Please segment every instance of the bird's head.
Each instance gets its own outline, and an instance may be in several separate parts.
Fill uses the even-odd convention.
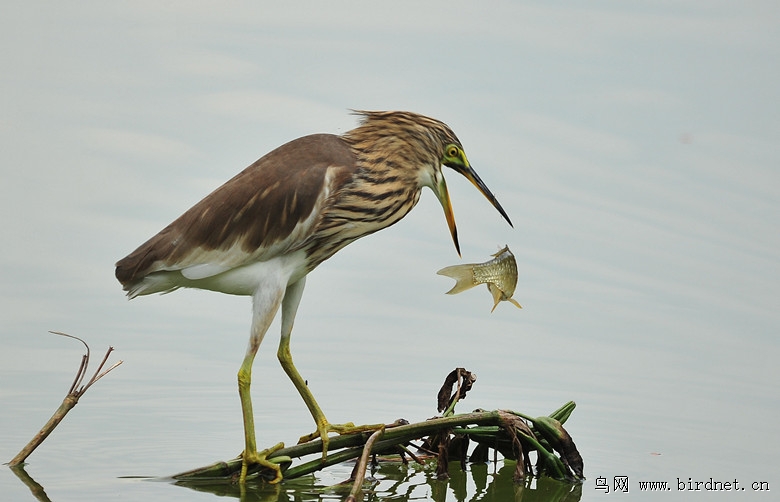
[[[460,250],[455,219],[445,179],[441,167],[446,166],[466,177],[485,196],[511,226],[511,221],[499,202],[471,166],[460,142],[451,129],[441,121],[410,112],[375,112],[357,111],[363,118],[361,126],[346,135],[358,149],[372,157],[376,163],[380,159],[392,158],[396,166],[403,164],[404,170],[413,168],[414,172],[406,172],[416,178],[418,187],[427,186],[432,189],[442,206],[454,244],[459,255]]]
[[[491,203],[512,227],[512,222],[496,198],[471,166],[462,147],[455,138],[454,142],[444,144],[443,153],[440,164],[448,167],[461,174],[473,184]],[[440,167],[436,170],[431,187],[439,200],[444,210],[446,219],[457,251],[460,256],[460,251],[454,215],[445,179]]]

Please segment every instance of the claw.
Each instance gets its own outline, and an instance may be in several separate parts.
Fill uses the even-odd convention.
[[[267,459],[269,455],[284,447],[284,443],[278,443],[272,447],[261,451],[250,452],[244,451],[241,456],[242,458],[242,465],[241,472],[238,483],[243,484],[246,482],[247,472],[250,465],[258,465],[268,469],[275,473],[274,478],[268,482],[274,484],[279,483],[283,478],[280,465]]]
[[[326,461],[329,443],[329,433],[336,433],[340,435],[351,434],[355,434],[364,432],[377,430],[386,426],[383,424],[373,424],[356,426],[351,422],[340,424],[331,424],[324,419],[317,421],[317,431],[307,435],[303,436],[299,439],[298,444],[302,444],[320,438],[323,444],[322,458],[322,462]]]

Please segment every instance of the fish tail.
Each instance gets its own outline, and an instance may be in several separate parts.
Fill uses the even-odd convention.
[[[456,294],[469,289],[477,285],[474,280],[473,265],[468,264],[445,267],[437,272],[437,274],[449,277],[455,279],[456,283],[453,288],[445,294]]]

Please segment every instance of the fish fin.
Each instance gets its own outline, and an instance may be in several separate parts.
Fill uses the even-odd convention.
[[[495,253],[493,254],[492,255],[492,256],[497,257],[504,253],[505,252],[509,251],[508,245],[504,245],[506,246]]]
[[[493,283],[488,283],[487,285],[489,290],[492,295],[494,302],[493,308],[491,310],[491,314],[495,309],[496,307],[504,297],[504,293]]]
[[[522,309],[522,307],[517,301],[512,298],[508,298],[507,300],[512,303],[519,308]]]
[[[445,294],[456,294],[469,289],[477,285],[474,281],[473,264],[464,264],[445,267],[437,272],[437,274],[449,277],[456,280],[456,284]]]

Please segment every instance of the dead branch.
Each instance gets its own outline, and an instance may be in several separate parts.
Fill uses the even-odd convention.
[[[69,390],[62,403],[45,425],[32,439],[7,465],[14,467],[23,464],[27,458],[51,433],[59,424],[70,410],[77,404],[79,400],[93,384],[124,361],[120,360],[107,369],[103,370],[109,356],[114,347],[109,347],[103,359],[92,377],[86,384],[82,385],[89,364],[90,350],[86,342],[75,336],[60,332],[50,331],[50,333],[75,339],[81,342],[86,347],[86,353],[82,357],[77,373]]]
[[[372,434],[366,442],[360,459],[355,468],[354,483],[349,495],[345,500],[345,502],[355,502],[361,491],[367,468],[369,458],[376,442],[384,433],[384,428],[381,428]]]

